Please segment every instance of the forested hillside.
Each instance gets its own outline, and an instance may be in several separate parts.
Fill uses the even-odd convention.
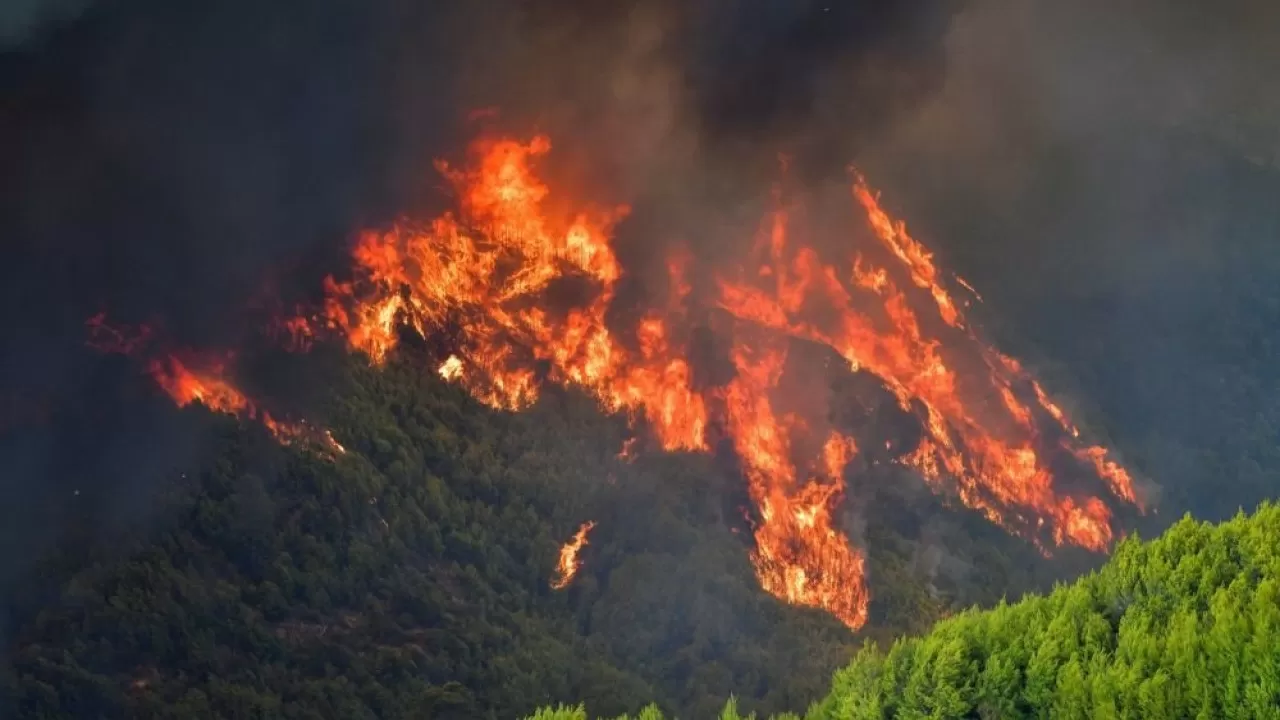
[[[1216,526],[1185,518],[1154,542],[1124,541],[1104,568],[1050,593],[983,611],[971,610],[941,622],[925,636],[897,641],[887,653],[868,647],[849,665],[836,673],[829,696],[809,709],[806,720],[893,718],[1280,718],[1280,542],[1280,506],[1266,504],[1250,517],[1241,516]],[[536,720],[571,720],[587,717],[584,708],[539,711]],[[742,718],[732,701],[719,717]],[[662,716],[653,707],[638,717],[655,720]]]
[[[26,0],[0,12],[0,133],[9,151],[0,167],[0,326],[0,718],[534,718],[641,717],[994,718],[1280,718],[1280,509],[1211,527],[1177,517],[1223,522],[1280,489],[1280,97],[1269,91],[1280,68],[1277,4],[1253,0],[1171,9],[1166,1],[661,0],[427,3],[404,0]]]
[[[769,712],[803,708],[822,694],[831,672],[855,653],[863,640],[823,612],[787,607],[761,590],[751,568],[743,486],[728,452],[715,456],[638,451],[633,463],[615,457],[628,435],[625,419],[603,417],[589,398],[551,392],[529,413],[490,411],[432,373],[408,350],[387,368],[372,369],[362,357],[318,350],[305,357],[282,355],[266,363],[267,386],[330,387],[328,400],[313,407],[348,452],[281,446],[258,425],[194,408],[172,411],[186,422],[203,421],[218,438],[211,460],[174,479],[162,522],[50,560],[33,572],[26,612],[17,616],[12,659],[4,674],[4,717],[210,718],[215,717],[518,717],[544,704],[586,700],[594,712],[619,713],[653,700],[686,718],[713,714],[733,692],[747,709]],[[993,602],[1006,591],[1045,583],[1047,566],[1033,549],[972,514],[947,508],[907,471],[886,467],[868,469],[855,487],[844,524],[866,537],[874,594],[867,636],[888,639],[903,631],[922,631],[951,607]],[[561,592],[550,587],[559,546],[587,519],[596,520],[577,579]]]

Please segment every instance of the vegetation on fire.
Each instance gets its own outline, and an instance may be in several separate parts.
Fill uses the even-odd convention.
[[[1240,516],[1216,526],[1186,518],[1153,542],[1124,541],[1104,568],[1050,593],[982,611],[971,610],[941,622],[925,636],[897,641],[887,652],[867,646],[853,662],[835,674],[830,694],[807,711],[805,720],[869,720],[883,718],[1280,718],[1280,532],[1280,506],[1265,504],[1251,517]],[[543,709],[529,720],[586,720],[587,712],[582,705]],[[742,719],[736,700],[730,700],[719,716],[723,720]],[[664,716],[655,704],[634,716],[642,720],[659,720]],[[775,718],[799,720],[790,714]]]
[[[456,208],[431,220],[363,233],[353,251],[352,281],[326,280],[324,311],[294,318],[301,329],[323,328],[380,364],[407,329],[428,336],[460,317],[456,348],[437,368],[490,407],[524,409],[549,385],[579,389],[595,397],[602,407],[643,419],[665,451],[710,451],[713,433],[723,436],[738,458],[756,514],[752,560],[761,586],[787,603],[824,609],[855,630],[867,621],[866,556],[833,522],[833,507],[846,489],[844,473],[863,446],[828,418],[830,389],[808,383],[832,363],[867,371],[920,427],[915,443],[894,445],[893,462],[917,470],[939,493],[950,493],[1003,528],[1052,546],[1074,545],[1102,552],[1117,535],[1117,512],[1144,508],[1138,486],[1105,446],[1093,444],[1020,363],[984,342],[954,294],[967,283],[945,279],[928,250],[882,209],[877,196],[859,176],[848,201],[859,213],[843,218],[860,242],[824,253],[830,238],[780,180],[775,207],[762,209],[760,228],[740,231],[755,242],[740,263],[702,262],[679,246],[668,251],[666,287],[630,310],[633,322],[609,321],[624,272],[613,243],[613,227],[629,208],[598,209],[543,181],[537,162],[552,149],[544,135],[522,140],[482,136],[472,143],[465,166],[437,165],[458,197]],[[691,345],[701,315],[719,313],[726,371],[720,381],[708,381],[706,363],[695,363]],[[568,307],[553,298],[564,281],[583,289]],[[690,266],[714,292],[695,301]],[[798,345],[816,346],[819,352],[795,352]]]
[[[973,292],[963,280],[946,281],[927,250],[881,208],[877,195],[858,177],[849,198],[866,227],[856,248],[821,252],[830,232],[818,231],[799,199],[786,199],[783,184],[742,262],[701,268],[702,283],[717,290],[694,303],[690,271],[697,258],[677,247],[666,254],[666,287],[633,308],[631,321],[609,320],[623,274],[611,230],[628,208],[600,209],[574,202],[572,193],[554,192],[539,176],[536,160],[550,151],[550,140],[538,135],[527,141],[482,136],[472,144],[466,165],[436,164],[457,195],[457,207],[427,222],[402,221],[387,229],[362,232],[354,248],[351,280],[324,279],[324,304],[273,320],[303,350],[320,338],[339,339],[380,366],[405,336],[452,336],[450,354],[427,365],[490,407],[516,411],[529,407],[548,386],[579,390],[593,396],[602,408],[646,421],[646,431],[667,451],[711,451],[718,437],[733,449],[754,507],[752,563],[762,588],[790,604],[823,609],[856,631],[869,619],[866,551],[838,528],[834,511],[846,489],[846,472],[867,446],[830,418],[831,388],[812,383],[833,366],[871,376],[919,430],[911,442],[886,440],[887,462],[914,469],[937,491],[981,512],[989,521],[1047,547],[1069,545],[1105,551],[1119,531],[1117,511],[1145,510],[1139,487],[1106,447],[1092,443],[1020,362],[985,343],[954,296],[958,287]],[[146,358],[149,374],[181,406],[197,401],[213,410],[260,419],[283,442],[319,442],[338,455],[346,451],[331,435],[305,423],[279,423],[236,387],[229,377],[225,351],[187,357],[146,343],[151,331],[111,329],[98,315],[89,322],[97,348]],[[707,312],[718,316],[721,358],[696,362],[691,344]],[[574,302],[557,300],[565,283],[579,287]],[[576,564],[566,556],[565,583]]]

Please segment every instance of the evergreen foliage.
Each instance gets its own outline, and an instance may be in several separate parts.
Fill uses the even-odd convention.
[[[1126,539],[1104,568],[1049,593],[987,610],[970,610],[941,622],[928,635],[896,641],[886,653],[869,645],[835,675],[830,694],[810,708],[804,720],[1059,718],[1197,718],[1280,718],[1280,525],[1280,506],[1265,503],[1252,517],[1240,516],[1216,526],[1185,518],[1152,543]],[[582,707],[542,711],[542,720],[585,718]],[[741,718],[731,699],[720,717]]]

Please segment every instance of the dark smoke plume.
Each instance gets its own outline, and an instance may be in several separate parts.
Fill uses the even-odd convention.
[[[469,112],[495,106],[497,127],[517,132],[548,131],[564,154],[558,171],[637,207],[625,256],[642,263],[656,232],[696,240],[709,205],[726,206],[763,190],[780,150],[793,153],[813,176],[842,169],[859,148],[941,82],[941,41],[954,3],[679,0],[617,2],[502,0],[432,3],[397,0],[67,1],[6,5],[0,72],[0,134],[7,152],[0,166],[0,326],[4,328],[1,445],[6,470],[0,483],[0,545],[23,550],[0,557],[0,584],[9,584],[47,546],[99,524],[81,516],[97,506],[116,517],[135,517],[202,445],[200,428],[170,422],[173,413],[131,364],[86,350],[84,319],[103,310],[118,323],[152,323],[172,345],[201,348],[234,346],[251,324],[255,307],[314,299],[324,273],[343,270],[352,232],[444,203],[430,160],[458,153],[474,127]],[[88,493],[109,503],[77,501]]]
[[[888,1],[856,2],[752,0],[748,2],[720,2],[695,16],[691,30],[694,40],[687,50],[688,84],[696,125],[707,143],[734,153],[774,153],[780,148],[794,154],[806,173],[838,171],[851,161],[860,145],[874,138],[875,131],[907,111],[936,88],[943,78],[945,33],[959,2],[904,3]]]

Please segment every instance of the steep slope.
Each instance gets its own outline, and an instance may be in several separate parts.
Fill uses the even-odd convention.
[[[972,610],[940,623],[926,636],[898,641],[886,654],[868,647],[849,666],[836,673],[830,695],[807,712],[808,720],[863,718],[1176,718],[1280,718],[1280,553],[1280,506],[1265,504],[1251,517],[1240,516],[1216,526],[1184,519],[1154,542],[1125,541],[1104,568],[1054,592],[985,611]],[[585,717],[583,709],[562,709],[535,714],[539,720],[566,720]],[[740,717],[732,701],[721,717]],[[660,718],[653,708],[640,717]]]
[[[333,389],[327,406],[314,409],[348,451],[340,454],[280,445],[261,427],[192,407],[175,413],[202,418],[221,435],[214,461],[173,479],[176,498],[157,528],[143,528],[98,550],[88,563],[54,558],[64,577],[47,607],[18,626],[4,682],[7,717],[441,717],[514,717],[543,704],[588,699],[594,711],[617,713],[653,699],[687,717],[715,712],[730,692],[740,693],[744,707],[765,712],[802,708],[820,695],[831,671],[855,652],[861,641],[825,612],[786,606],[760,589],[749,562],[745,486],[728,455],[641,453],[629,463],[615,457],[628,434],[624,419],[602,416],[590,398],[551,392],[531,411],[513,414],[489,410],[423,367],[408,349],[403,359],[376,370],[357,357],[318,351],[307,357],[279,356],[274,374]],[[899,468],[883,468],[859,480],[866,516],[840,520],[874,541],[868,569],[877,590],[866,635],[881,638],[923,628],[955,604],[992,601],[1001,589],[1045,582],[1047,567],[1029,544],[1010,538],[976,514],[945,509],[925,485]],[[562,591],[550,588],[560,545],[587,519],[595,520],[577,577]]]

